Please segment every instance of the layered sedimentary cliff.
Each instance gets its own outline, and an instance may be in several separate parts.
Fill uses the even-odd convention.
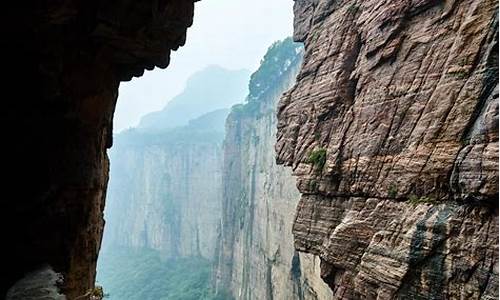
[[[279,163],[292,167],[301,195],[293,228],[296,249],[320,256],[322,277],[332,288],[335,299],[496,299],[498,289],[498,3],[489,0],[449,1],[365,1],[295,0],[295,39],[305,44],[304,64],[294,87],[281,99],[278,109],[278,130],[276,148]]]
[[[103,226],[102,214],[107,180],[108,162],[105,151],[112,145],[112,118],[120,80],[127,80],[157,66],[162,68],[168,65],[170,51],[184,44],[186,29],[192,23],[194,4],[193,0],[153,1],[86,1],[64,0],[60,1],[47,1],[13,2],[3,9],[1,21],[3,67],[9,74],[3,79],[3,94],[8,96],[2,109],[1,126],[7,129],[3,137],[8,146],[2,147],[2,156],[5,160],[4,200],[1,206],[1,235],[5,242],[0,297],[25,274],[47,263],[64,276],[63,290],[71,300],[83,294],[94,287],[95,267]]]
[[[165,132],[153,132],[146,130],[131,130],[116,136],[114,148],[110,151],[111,167],[111,178],[109,186],[105,218],[107,222],[103,247],[103,251],[117,247],[156,249],[163,259],[186,257],[203,257],[209,260],[213,260],[217,237],[217,229],[220,223],[222,198],[222,162],[223,156],[222,143],[224,136],[224,124],[228,110],[218,110],[191,121],[190,125]]]
[[[224,152],[223,193],[223,210],[215,279],[216,291],[220,294],[227,292],[236,299],[328,299],[331,291],[321,280],[319,274],[319,261],[311,256],[297,253],[293,247],[291,228],[299,195],[290,171],[276,164],[273,148],[276,131],[276,105],[279,98],[293,83],[302,59],[301,47],[288,39],[272,46],[264,58],[259,70],[253,74],[250,84],[250,92],[246,104],[233,107],[232,111],[227,120]]]

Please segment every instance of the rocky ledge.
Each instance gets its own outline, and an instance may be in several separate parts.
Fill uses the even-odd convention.
[[[168,66],[170,52],[183,45],[187,28],[192,24],[194,0],[147,1],[98,1],[63,0],[57,1],[11,2],[2,12],[0,31],[3,35],[1,45],[4,68],[8,74],[3,80],[4,104],[0,118],[4,144],[1,154],[4,159],[4,193],[0,211],[1,235],[5,242],[0,298],[19,279],[43,265],[49,265],[64,276],[63,291],[70,300],[86,294],[94,287],[96,261],[104,223],[102,213],[108,176],[108,162],[106,151],[112,145],[112,119],[120,81],[142,75],[145,69]]]
[[[278,162],[292,167],[302,195],[294,224],[295,245],[298,250],[318,255],[322,261],[322,277],[332,288],[336,299],[465,299],[496,299],[498,291],[498,4],[493,0],[436,1],[427,0],[367,1],[295,0],[295,40],[304,42],[306,51],[303,65],[295,86],[281,99],[278,110],[278,128],[276,148]]]

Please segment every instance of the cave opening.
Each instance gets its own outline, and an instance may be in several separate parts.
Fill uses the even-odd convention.
[[[293,22],[293,2],[283,0],[270,2],[261,0],[250,3],[245,1],[203,1],[196,3],[194,22],[187,32],[186,44],[171,55],[170,64],[166,70],[147,71],[140,77],[121,83],[113,123],[113,147],[107,152],[110,160],[109,179],[104,217],[106,223],[97,268],[96,284],[109,299],[226,299],[232,293],[217,278],[216,272],[222,272],[217,264],[223,237],[221,222],[229,216],[223,216],[224,179],[225,149],[237,142],[227,137],[226,123],[235,105],[244,106],[250,102],[254,105],[261,101],[259,93],[275,86],[267,81],[293,65],[297,70],[299,46],[291,41]],[[266,60],[268,70],[262,67]],[[273,46],[276,53],[269,53]],[[276,94],[273,101],[279,100]]]
[[[0,217],[3,242],[1,294],[6,300],[71,299],[313,299],[494,299],[498,294],[498,0],[433,1],[392,1],[389,6],[379,1],[283,0],[276,1],[156,0],[133,1],[63,0],[9,3],[2,11],[2,50],[4,66],[2,115],[4,172]]]

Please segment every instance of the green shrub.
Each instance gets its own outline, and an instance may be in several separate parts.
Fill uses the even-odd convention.
[[[309,157],[308,158],[308,163],[312,163],[315,168],[321,169],[323,168],[326,162],[327,150],[323,148],[319,148],[310,153]]]
[[[353,14],[357,13],[360,7],[358,6],[360,5],[353,4],[351,5],[347,8],[347,10],[348,12]]]
[[[409,196],[408,201],[411,204],[415,206],[421,204],[434,204],[436,203],[436,199],[430,197],[424,196],[419,197],[413,194]]]
[[[281,80],[283,75],[290,69],[290,66],[298,64],[301,60],[302,54],[302,45],[299,43],[295,43],[292,38],[289,37],[282,41],[275,42],[267,51],[263,58],[257,71],[251,75],[251,79],[249,85],[249,89],[248,102],[258,101],[265,93],[273,89],[276,85]]]
[[[453,77],[459,79],[463,79],[467,77],[468,73],[466,71],[460,70],[461,71],[456,71],[450,72],[447,74],[449,77]]]
[[[398,193],[398,188],[396,184],[391,184],[388,189],[388,197],[391,198],[396,198]]]

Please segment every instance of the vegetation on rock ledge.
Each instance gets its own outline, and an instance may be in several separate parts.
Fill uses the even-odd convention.
[[[388,197],[391,198],[396,198],[398,193],[398,188],[396,184],[391,184],[388,189]]]
[[[310,153],[308,160],[308,162],[314,164],[312,165],[318,168],[318,169],[322,169],[324,166],[326,162],[326,160],[327,150],[323,148],[319,148]]]
[[[282,76],[288,72],[292,66],[301,61],[303,45],[293,42],[292,38],[289,37],[284,40],[275,42],[267,51],[264,57],[261,61],[259,69],[251,75],[251,79],[249,85],[249,92],[248,101],[251,102],[257,100],[268,91],[276,87],[276,83],[281,81]]]
[[[419,197],[415,195],[410,195],[408,199],[408,202],[413,205],[416,206],[420,204],[435,204],[436,200],[430,197],[423,196]]]
[[[238,104],[232,107],[231,113],[240,116],[260,117],[259,115],[261,107],[261,103],[267,99],[266,95],[271,94],[280,88],[278,83],[282,82],[298,64],[302,61],[303,49],[302,44],[293,42],[292,38],[288,37],[282,41],[275,42],[267,51],[264,57],[261,61],[258,70],[251,75],[249,86],[249,93],[244,104]]]

